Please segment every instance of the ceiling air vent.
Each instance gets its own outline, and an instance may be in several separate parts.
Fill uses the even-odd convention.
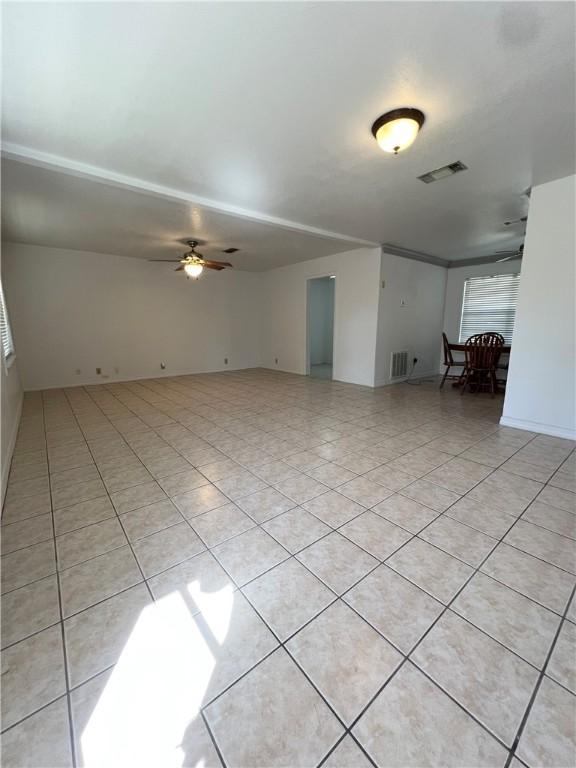
[[[455,162],[450,164],[426,173],[417,178],[427,184],[446,178],[462,171],[467,170],[467,166],[460,161]]]
[[[223,250],[222,252],[228,254],[234,253],[238,251],[239,249],[235,247],[230,247],[228,248]]]

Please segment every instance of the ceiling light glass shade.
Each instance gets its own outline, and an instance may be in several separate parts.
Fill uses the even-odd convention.
[[[189,277],[197,278],[201,274],[203,270],[203,265],[196,263],[193,263],[184,265],[184,270]]]
[[[397,154],[407,148],[414,142],[425,119],[424,114],[419,110],[412,108],[401,108],[387,113],[376,120],[372,127],[372,132],[381,149],[386,152]]]

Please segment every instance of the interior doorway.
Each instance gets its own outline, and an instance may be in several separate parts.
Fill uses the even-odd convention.
[[[333,346],[334,334],[335,276],[326,276],[308,280],[308,372],[311,377],[326,379],[333,379]]]

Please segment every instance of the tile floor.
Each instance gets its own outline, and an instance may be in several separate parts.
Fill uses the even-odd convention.
[[[363,768],[367,766],[568,767],[576,764],[576,605],[576,499],[574,443],[497,426],[502,401],[426,386],[401,385],[377,390],[259,370],[223,374],[179,377],[27,394],[2,519],[2,758],[4,766],[142,766]]]

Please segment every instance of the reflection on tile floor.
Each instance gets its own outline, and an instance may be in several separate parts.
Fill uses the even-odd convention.
[[[574,442],[498,426],[501,400],[440,390],[433,384],[372,389],[261,370],[232,372],[27,393],[2,518],[2,757],[4,766],[112,766],[213,767],[324,766],[335,768],[449,766],[574,766],[576,762],[576,500]]]

